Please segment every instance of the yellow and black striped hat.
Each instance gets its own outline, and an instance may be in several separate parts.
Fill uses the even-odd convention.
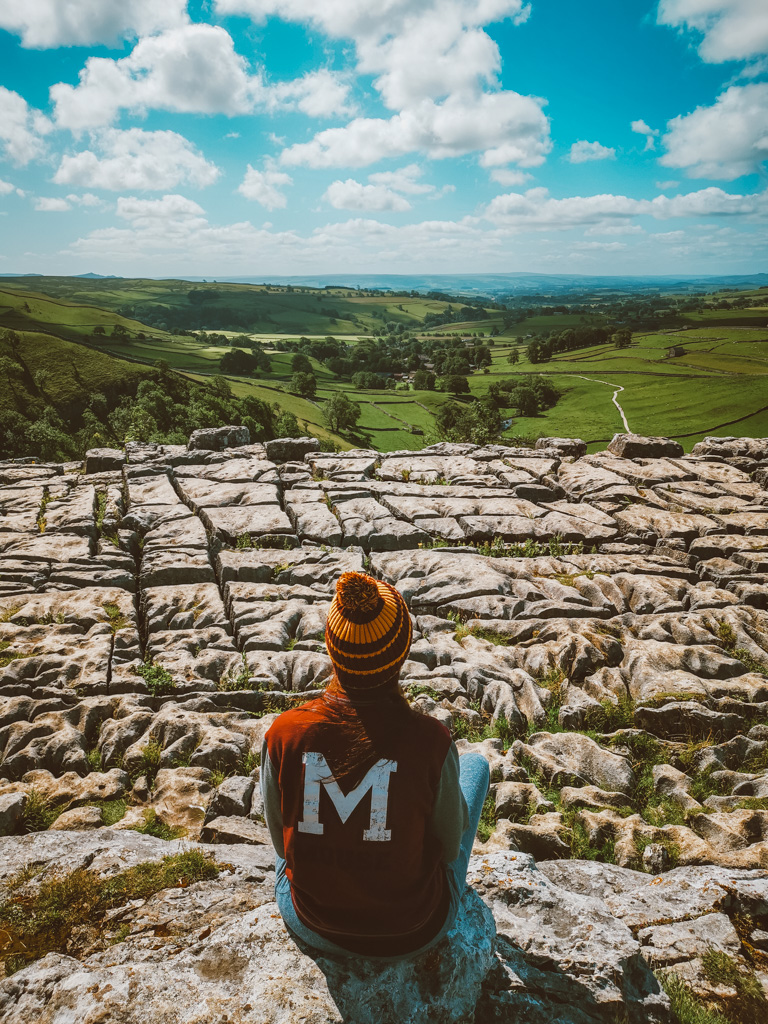
[[[336,593],[327,617],[326,632],[326,645],[339,682],[346,691],[365,691],[386,684],[396,677],[408,654],[412,638],[411,619],[405,602],[399,592],[389,584],[362,573],[348,572],[341,575],[337,583]]]

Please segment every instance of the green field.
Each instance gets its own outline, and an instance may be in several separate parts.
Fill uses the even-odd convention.
[[[47,387],[62,408],[83,388],[98,392],[117,387],[119,378],[137,378],[159,359],[198,383],[218,375],[220,359],[232,348],[209,338],[210,333],[232,337],[237,330],[172,326],[174,318],[197,317],[200,293],[213,293],[213,306],[225,303],[239,314],[253,316],[259,328],[238,332],[260,343],[269,358],[269,370],[226,379],[235,397],[252,396],[296,415],[300,428],[345,448],[363,444],[384,451],[422,447],[434,440],[435,412],[451,398],[445,393],[409,390],[358,390],[315,358],[310,358],[318,389],[314,401],[290,393],[293,353],[276,348],[306,338],[337,336],[353,347],[386,323],[400,323],[415,336],[483,334],[491,353],[492,365],[469,376],[472,396],[483,397],[491,383],[512,379],[524,383],[532,373],[548,375],[563,395],[554,407],[534,417],[517,417],[507,433],[509,437],[580,436],[597,450],[625,427],[613,399],[615,390],[631,431],[678,437],[687,450],[707,433],[766,435],[768,424],[768,306],[730,310],[704,309],[684,314],[682,328],[635,331],[630,348],[619,350],[611,343],[558,354],[542,365],[528,362],[526,344],[530,337],[585,324],[584,313],[532,315],[518,321],[499,312],[482,319],[423,329],[425,315],[461,307],[460,302],[381,295],[346,289],[302,289],[173,281],[126,281],[110,279],[29,278],[0,281],[0,326],[19,332],[30,352],[30,376],[42,368],[49,376]],[[339,390],[361,406],[358,429],[347,438],[332,434],[324,423],[321,404]],[[599,311],[590,323],[606,324],[606,315]],[[506,358],[515,349],[520,361],[512,366]],[[671,355],[674,345],[684,351]]]

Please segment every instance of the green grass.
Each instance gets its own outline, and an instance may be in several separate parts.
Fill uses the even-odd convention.
[[[44,388],[61,408],[84,394],[109,394],[153,372],[146,366],[161,358],[197,382],[216,372],[224,347],[193,334],[173,334],[174,329],[195,326],[217,333],[243,333],[269,346],[283,340],[333,335],[353,344],[389,320],[418,331],[426,314],[459,305],[421,297],[390,296],[345,288],[330,289],[135,279],[88,279],[43,277],[0,280],[0,324],[21,331],[29,381],[5,389],[8,407],[43,399],[30,381],[40,369],[48,375]],[[490,372],[470,376],[471,393],[481,398],[493,382],[511,378],[523,382],[531,372],[548,374],[565,393],[555,407],[535,417],[515,419],[508,437],[581,436],[597,451],[623,426],[611,396],[618,385],[625,388],[619,398],[634,432],[678,436],[687,451],[706,434],[768,435],[765,382],[768,371],[768,309],[708,310],[683,315],[689,330],[672,332],[655,329],[635,333],[631,348],[619,351],[609,344],[556,355],[549,363],[531,366],[521,345],[521,361],[514,368],[506,361],[513,337],[559,330],[585,322],[581,314],[536,315],[512,325],[493,344]],[[345,449],[359,443],[385,451],[422,448],[434,428],[434,413],[449,396],[428,392],[357,391],[313,359],[319,390],[315,403],[290,394],[291,354],[271,349],[269,371],[252,378],[228,378],[236,397],[254,396],[294,414],[302,429]],[[361,405],[360,426],[354,438],[334,436],[323,423],[321,402],[340,389]],[[429,334],[473,334],[503,327],[503,315],[492,310],[485,320],[430,329]],[[666,358],[670,345],[683,345],[684,356]],[[598,309],[587,318],[592,323],[609,322]],[[190,301],[190,292],[211,300],[199,305]],[[93,443],[110,444],[113,440],[105,435]]]
[[[660,983],[670,1000],[672,1012],[678,1024],[729,1024],[728,1019],[720,1014],[708,1008],[696,995],[680,976],[673,973],[657,975]]]
[[[5,964],[7,973],[12,973],[52,952],[65,954],[74,948],[84,928],[97,935],[104,931],[106,912],[134,900],[145,900],[165,889],[181,887],[217,877],[220,868],[200,851],[193,850],[163,858],[160,862],[146,862],[108,877],[80,868],[68,873],[57,873],[38,881],[31,872],[22,872],[6,881],[7,896],[0,906],[0,928],[4,934]]]

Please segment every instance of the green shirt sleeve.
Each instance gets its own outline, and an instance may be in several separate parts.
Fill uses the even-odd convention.
[[[451,741],[442,769],[433,811],[429,823],[430,830],[440,841],[443,848],[443,861],[450,864],[458,855],[462,836],[469,824],[468,808],[459,784],[459,757],[455,742]]]
[[[264,810],[264,816],[276,853],[284,860],[285,854],[283,839],[283,822],[280,793],[275,771],[268,750],[266,738],[262,747],[260,769],[260,787]]]

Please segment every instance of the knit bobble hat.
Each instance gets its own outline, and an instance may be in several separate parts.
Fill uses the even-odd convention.
[[[365,692],[386,684],[396,678],[410,648],[412,637],[411,619],[405,602],[399,592],[389,584],[362,573],[348,572],[341,575],[337,583],[336,593],[327,616],[326,633],[326,645],[339,682],[345,691]]]

